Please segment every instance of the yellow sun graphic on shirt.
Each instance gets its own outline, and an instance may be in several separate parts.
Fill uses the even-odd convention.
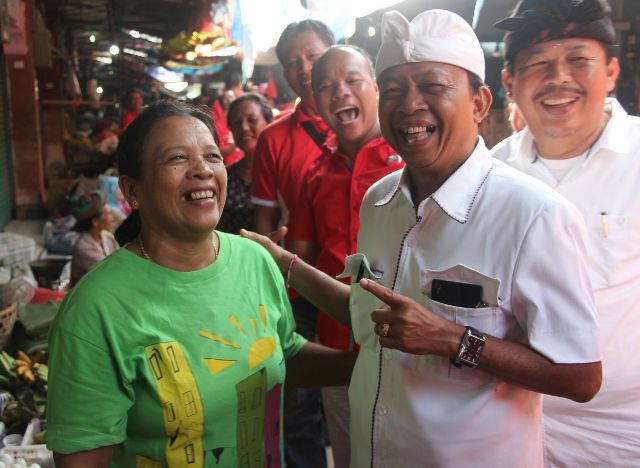
[[[249,369],[253,370],[273,354],[276,348],[276,341],[274,337],[261,337],[253,341],[249,347]],[[236,364],[238,360],[207,358],[203,360],[213,375],[216,374]],[[249,320],[254,336],[266,331],[266,311],[264,306],[259,304],[260,321],[259,325],[254,317]],[[206,331],[200,331],[200,336],[212,340],[225,346],[236,349],[242,349],[241,345]],[[233,326],[238,330],[244,338],[248,338],[247,333],[235,315],[231,315],[227,318]],[[260,324],[261,330],[257,329]]]

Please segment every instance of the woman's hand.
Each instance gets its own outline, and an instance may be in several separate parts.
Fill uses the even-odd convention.
[[[293,257],[292,253],[280,247],[277,243],[286,236],[287,230],[287,226],[281,226],[281,227],[265,236],[245,229],[240,229],[240,235],[257,243],[264,247],[270,254],[275,261],[282,273],[286,274]]]

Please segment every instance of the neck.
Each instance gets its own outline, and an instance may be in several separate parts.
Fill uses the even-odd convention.
[[[309,98],[305,99],[302,99],[299,105],[307,116],[313,118],[320,116],[318,115],[316,107],[315,102],[313,98]]]
[[[413,202],[416,209],[422,201],[426,199],[434,193],[446,180],[450,174],[445,176],[440,174],[436,174],[432,172],[417,170],[408,169],[409,181],[409,186]]]
[[[355,159],[358,154],[362,149],[365,146],[372,140],[381,136],[379,125],[376,125],[369,133],[367,137],[361,141],[353,142],[338,141],[338,147],[340,152],[352,159]]]
[[[546,159],[569,159],[584,153],[596,143],[602,133],[608,122],[610,115],[605,112],[602,117],[598,125],[593,128],[577,133],[571,138],[565,138],[561,137],[557,138],[543,136],[539,138],[534,137],[535,146],[539,155]]]
[[[447,158],[448,164],[438,169],[431,167],[414,168],[408,167],[410,188],[413,202],[416,209],[421,202],[430,196],[440,188],[447,180],[452,175],[464,164],[474,151],[478,141],[477,137],[465,152],[461,152],[466,156],[451,156]]]
[[[217,259],[216,250],[219,242],[217,237],[214,233],[210,233],[192,238],[179,240],[157,235],[144,230],[140,234],[145,251],[153,262],[170,269],[182,272],[195,271],[207,267]],[[146,258],[141,249],[139,239],[129,244],[128,249],[140,256]]]
[[[103,230],[93,227],[89,230],[89,232],[90,236],[97,242],[100,244],[101,244],[101,231]]]
[[[245,153],[244,158],[240,160],[237,164],[238,164],[238,173],[244,181],[251,182],[252,178],[252,154]]]

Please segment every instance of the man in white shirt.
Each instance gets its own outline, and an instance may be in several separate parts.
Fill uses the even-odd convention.
[[[339,283],[262,238],[291,285],[317,306],[351,327],[361,347],[349,389],[351,412],[351,462],[353,467],[542,467],[541,392],[581,401],[590,400],[599,389],[601,373],[595,306],[587,272],[584,223],[576,209],[551,189],[492,158],[478,134],[478,125],[490,107],[491,93],[484,85],[484,53],[472,29],[462,18],[445,10],[431,10],[418,15],[410,24],[398,11],[383,15],[383,40],[375,68],[380,91],[379,116],[383,137],[404,159],[407,167],[380,180],[369,189],[361,207],[358,254],[348,257],[344,274],[352,277],[352,287]]]
[[[629,116],[615,99],[606,98],[613,89],[619,72],[619,65],[611,50],[615,35],[607,3],[599,0],[525,0],[518,5],[508,22],[497,23],[497,28],[506,29],[506,61],[503,79],[505,87],[524,115],[529,128],[501,142],[493,151],[494,156],[549,185],[574,203],[584,216],[587,226],[587,242],[590,259],[590,274],[595,293],[603,355],[603,383],[600,393],[588,404],[576,404],[568,400],[549,396],[544,397],[544,423],[545,461],[548,466],[597,466],[636,467],[640,461],[640,342],[633,333],[640,323],[640,174],[640,118]]]

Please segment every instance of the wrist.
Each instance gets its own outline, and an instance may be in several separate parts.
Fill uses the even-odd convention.
[[[470,326],[466,326],[461,338],[459,347],[457,353],[450,358],[452,364],[459,368],[463,366],[474,368],[478,366],[486,342],[486,338],[484,334],[478,330]]]
[[[287,288],[289,288],[294,268],[299,259],[298,255],[294,253],[289,264],[287,270],[285,277],[286,279],[285,284]]]
[[[286,250],[282,249],[281,248],[281,252],[275,258],[276,263],[278,267],[282,274],[286,277],[290,265],[294,257],[294,254]]]

